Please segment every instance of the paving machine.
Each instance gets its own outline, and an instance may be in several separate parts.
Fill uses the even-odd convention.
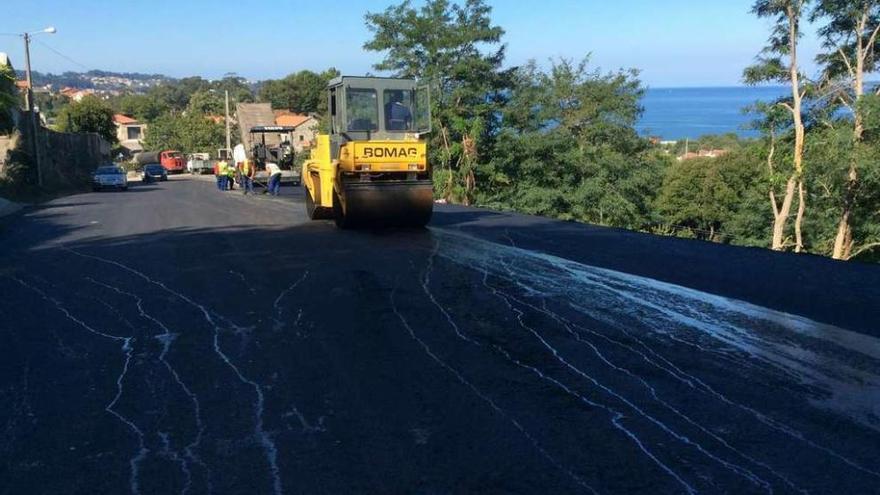
[[[333,218],[340,228],[363,226],[394,226],[417,227],[426,225],[431,218],[433,206],[433,184],[427,158],[427,144],[419,138],[430,131],[430,99],[428,89],[413,80],[388,78],[343,76],[329,82],[330,133],[318,135],[310,159],[303,163],[302,182],[305,187],[307,213],[311,219]]]
[[[267,162],[272,162],[283,168],[288,168],[292,165],[294,158],[293,149],[289,142],[283,140],[277,145],[267,145],[266,138],[266,134],[277,134],[282,135],[291,133],[296,128],[287,126],[254,126],[249,131],[251,139],[252,147],[250,155],[255,161],[258,169],[263,170]],[[259,139],[255,138],[259,135]]]

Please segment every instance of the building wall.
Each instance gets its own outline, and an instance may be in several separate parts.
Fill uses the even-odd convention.
[[[143,140],[145,128],[145,124],[116,124],[117,137],[118,141]],[[133,137],[129,137],[129,129],[137,129],[138,131],[137,136]]]
[[[291,144],[295,150],[295,151],[300,152],[311,147],[317,135],[319,124],[316,119],[312,118],[299,126],[291,133]]]

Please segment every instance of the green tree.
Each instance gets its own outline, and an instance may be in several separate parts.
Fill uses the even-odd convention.
[[[548,71],[542,71],[532,62],[510,74],[511,86],[501,113],[501,129],[494,141],[492,159],[478,169],[479,182],[478,199],[483,204],[561,218],[640,229],[650,228],[655,220],[652,210],[653,199],[661,185],[664,171],[670,159],[637,136],[633,126],[641,111],[639,103],[642,89],[634,71],[624,71],[605,74],[597,70],[589,70],[586,59],[578,64],[562,60],[552,63]]]
[[[234,73],[230,73],[225,75],[222,79],[210,83],[212,87],[223,99],[225,90],[229,92],[230,104],[233,108],[235,103],[250,103],[254,101],[254,94],[250,85],[244,78],[238,76]]]
[[[146,149],[155,151],[173,149],[186,153],[205,152],[222,148],[225,141],[225,127],[199,114],[189,113],[184,116],[178,116],[167,114],[158,118],[147,127],[144,143]]]
[[[225,112],[225,107],[224,96],[213,90],[208,91],[198,91],[191,95],[187,109],[190,112],[202,115],[223,115]]]
[[[297,113],[326,113],[326,90],[328,82],[333,78],[338,76],[339,72],[332,68],[319,74],[311,71],[305,70],[289,75],[279,80],[264,81],[259,91],[259,100],[271,103],[272,108],[291,110]]]
[[[491,9],[483,0],[467,0],[461,3],[454,3],[447,0],[428,0],[418,9],[407,0],[380,13],[367,13],[365,22],[374,37],[363,46],[366,50],[384,53],[384,59],[374,66],[377,70],[391,73],[398,77],[417,78],[430,83],[432,87],[432,104],[433,128],[431,160],[435,166],[446,170],[448,179],[443,196],[470,204],[476,192],[476,166],[489,157],[501,95],[506,85],[505,74],[499,71],[505,55],[501,42],[504,30],[492,24]]]
[[[809,0],[756,0],[751,11],[760,18],[768,18],[772,20],[771,35],[756,64],[744,70],[744,81],[749,84],[757,84],[765,82],[774,82],[786,84],[791,88],[791,98],[781,100],[777,103],[791,113],[794,137],[791,168],[791,172],[785,187],[782,203],[771,200],[774,219],[771,247],[775,250],[782,250],[785,232],[789,220],[796,190],[798,195],[798,210],[795,222],[795,251],[800,253],[804,249],[802,225],[806,209],[806,191],[803,160],[805,140],[805,127],[803,119],[803,101],[806,95],[805,78],[801,72],[799,54],[799,42],[802,35],[801,26],[802,21],[807,12]]]
[[[170,109],[165,102],[151,94],[126,94],[113,101],[113,106],[118,113],[131,116],[143,122],[151,122]]]
[[[10,67],[4,65],[0,67],[0,131],[5,131],[11,128],[12,123],[11,116],[12,109],[18,104],[17,89],[15,85],[15,75],[13,71]]]
[[[72,103],[61,111],[58,116],[58,127],[63,132],[83,133],[85,132],[96,133],[106,140],[111,143],[117,142],[116,129],[113,120],[114,111],[108,104],[96,97],[90,95],[77,102]]]
[[[865,78],[879,67],[876,54],[880,47],[880,2],[873,0],[820,0],[813,11],[812,20],[825,20],[819,31],[825,51],[816,58],[823,67],[823,84],[832,95],[831,102],[839,102],[852,113],[852,138],[854,147],[861,148],[865,127],[862,100],[866,95]],[[859,159],[860,154],[854,149],[846,168],[842,171],[846,178],[838,194],[840,204],[834,208],[840,211],[832,256],[836,259],[847,259],[851,256],[856,240],[853,235],[853,215],[863,190],[859,185],[861,169],[876,162],[876,160],[863,161]]]
[[[63,95],[55,93],[45,93],[42,92],[34,94],[35,104],[38,107],[41,114],[48,118],[56,118],[62,109],[69,104],[69,99]]]
[[[742,232],[740,227],[748,223],[744,216],[752,216],[748,207],[749,203],[744,200],[763,188],[761,181],[765,175],[752,151],[741,149],[720,157],[685,160],[672,165],[666,173],[655,205],[664,222],[676,230],[680,228],[688,229],[694,237],[712,241],[731,243],[750,236],[748,232]],[[763,224],[764,215],[760,215]]]
[[[167,82],[151,88],[146,95],[155,99],[161,107],[166,108],[170,111],[176,113],[182,112],[186,109],[193,94],[211,89],[211,83],[200,77],[190,77]]]

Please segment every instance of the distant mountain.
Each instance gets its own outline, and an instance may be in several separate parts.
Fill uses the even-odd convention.
[[[92,70],[85,72],[77,72],[69,71],[59,74],[32,72],[33,81],[35,86],[43,86],[51,84],[54,88],[71,87],[81,89],[94,89],[117,90],[130,89],[134,90],[145,89],[163,82],[173,81],[175,79],[161,74],[149,74],[105,71],[101,70]],[[16,70],[17,74],[20,79],[26,78],[23,70]]]

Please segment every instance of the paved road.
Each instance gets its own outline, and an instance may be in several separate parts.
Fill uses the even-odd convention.
[[[0,225],[0,494],[523,493],[880,493],[880,268],[679,240],[467,208],[440,207],[430,228],[422,231],[342,232],[325,222],[306,222],[298,190],[279,200],[217,192],[208,180],[177,178],[168,183],[135,187],[125,193],[82,194],[57,200]]]

